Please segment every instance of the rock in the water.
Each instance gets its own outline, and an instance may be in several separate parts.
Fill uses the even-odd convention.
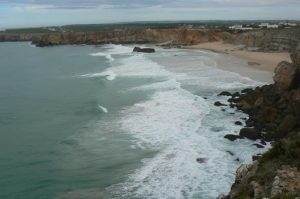
[[[145,48],[135,47],[133,50],[133,52],[139,52],[150,53],[154,53],[155,51],[155,49],[151,48]]]
[[[218,101],[213,104],[216,106],[227,106],[227,105],[222,103]]]
[[[243,128],[240,130],[240,134],[238,134],[242,137],[248,138],[248,139],[252,140],[256,140],[261,138],[261,135],[259,131],[255,128]]]
[[[225,151],[232,156],[234,156],[234,153],[230,151]]]
[[[207,162],[207,158],[197,158],[196,160],[197,162],[203,164],[201,163],[206,163]]]
[[[283,90],[289,90],[293,85],[294,79],[297,71],[297,67],[285,61],[281,62],[280,62],[275,69],[275,74],[273,78],[274,81],[276,86],[280,89]]]
[[[223,137],[231,141],[235,141],[237,139],[241,139],[242,137],[238,135],[230,134],[228,134]]]
[[[259,144],[252,144],[258,148],[264,148],[264,146]]]
[[[238,121],[236,121],[235,124],[236,125],[242,126],[243,125],[242,122]]]
[[[224,91],[219,94],[217,95],[220,96],[231,96],[232,94],[230,92]]]

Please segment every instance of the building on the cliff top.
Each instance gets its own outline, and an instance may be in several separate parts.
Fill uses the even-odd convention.
[[[229,29],[236,30],[253,30],[253,27],[245,27],[242,25],[233,25],[235,26],[230,26]]]
[[[280,22],[280,25],[283,26],[289,26],[294,27],[298,25],[296,23],[284,22]]]
[[[261,28],[264,28],[275,29],[279,28],[279,25],[276,24],[262,23],[258,26]]]

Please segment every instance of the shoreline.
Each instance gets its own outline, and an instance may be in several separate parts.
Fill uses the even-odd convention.
[[[222,42],[206,42],[208,43],[203,43],[195,45],[183,47],[186,49],[199,49],[211,51],[216,53],[227,54],[243,60],[247,61],[249,67],[265,71],[271,72],[273,73],[276,67],[279,62],[284,61],[291,62],[291,60],[290,56],[288,52],[257,52],[242,50],[242,46],[235,45]]]

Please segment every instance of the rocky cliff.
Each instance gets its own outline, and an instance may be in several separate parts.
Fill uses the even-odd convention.
[[[267,198],[278,199],[292,199],[300,197],[300,83],[300,46],[291,53],[292,63],[283,62],[279,63],[275,70],[274,80],[274,84],[245,90],[240,93],[236,93],[229,101],[232,106],[248,114],[249,118],[246,122],[246,127],[242,129],[238,135],[227,135],[226,138],[243,139],[260,140],[261,146],[267,141],[272,141],[272,147],[268,152],[262,155],[260,153],[252,158],[256,160],[253,164],[243,165],[237,170],[235,183],[232,186],[230,193],[226,196],[221,196],[218,198],[227,199],[253,199]]]
[[[221,41],[238,44],[242,44],[248,47],[254,47],[261,51],[290,51],[296,47],[296,45],[300,40],[300,29],[296,28],[291,29],[263,30],[257,30],[238,33],[230,33],[223,30],[211,29],[195,29],[179,28],[173,29],[117,29],[108,31],[90,32],[66,32],[44,33],[22,33],[18,34],[8,33],[0,33],[0,41],[31,41],[36,45],[41,47],[46,46],[70,44],[101,44],[112,43],[119,44],[150,43],[164,43],[164,46],[170,47],[184,45],[192,45],[206,42]]]
[[[36,45],[41,47],[46,46],[58,45],[71,44],[99,44],[114,43],[118,44],[141,43],[165,43],[170,46],[175,45],[191,45],[206,42],[219,41],[227,39],[231,36],[229,33],[214,30],[192,29],[179,28],[177,29],[126,29],[109,31],[93,32],[79,32],[57,33],[31,34],[0,34],[0,41],[32,41]]]
[[[291,51],[296,48],[297,45],[300,41],[300,29],[298,28],[295,28],[291,29],[279,29],[271,30],[267,29],[252,31],[245,32],[240,34],[238,34],[230,40],[230,42],[238,44],[243,44],[247,46],[248,47],[255,47],[259,49],[259,51],[268,51],[266,52],[273,51]]]

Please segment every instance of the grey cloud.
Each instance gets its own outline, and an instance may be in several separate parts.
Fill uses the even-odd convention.
[[[211,7],[209,8],[218,7],[255,7],[270,6],[291,5],[295,5],[300,6],[300,0],[254,0],[250,1],[238,0],[83,0],[21,0],[0,0],[0,3],[13,4],[38,5],[48,5],[44,8],[51,9],[90,9],[95,8],[99,6],[107,6],[111,8],[140,8],[154,6],[158,6],[172,8],[180,8]]]

